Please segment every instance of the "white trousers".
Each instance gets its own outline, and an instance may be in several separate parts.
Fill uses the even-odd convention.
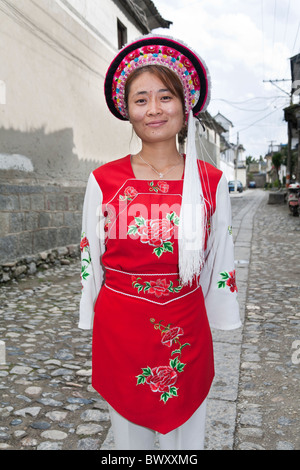
[[[157,438],[160,450],[204,450],[206,406],[206,399],[188,421],[174,430],[166,434],[161,434],[139,425],[134,424],[123,417],[112,408],[110,406],[110,415],[115,443],[116,450],[156,450],[155,443]]]

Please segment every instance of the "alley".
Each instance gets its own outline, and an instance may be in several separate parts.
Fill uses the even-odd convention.
[[[206,449],[252,450],[299,449],[299,391],[300,335],[299,329],[300,317],[299,301],[300,279],[300,219],[289,216],[286,205],[278,206],[268,205],[268,194],[261,190],[247,190],[239,197],[232,197],[233,230],[238,287],[243,328],[233,331],[213,331],[216,367],[216,377],[209,396],[207,426]],[[16,283],[0,287],[0,339],[6,344],[6,364],[0,366],[0,449],[75,450],[114,449],[107,406],[91,386],[91,332],[77,329],[78,305],[80,297],[79,262],[67,266],[59,266]]]

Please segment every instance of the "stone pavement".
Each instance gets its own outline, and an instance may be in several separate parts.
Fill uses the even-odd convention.
[[[244,191],[242,197],[232,197],[233,229],[239,297],[243,327],[234,331],[213,331],[215,353],[216,375],[208,402],[206,449],[267,449],[299,449],[299,372],[300,354],[299,311],[300,219],[289,216],[286,206],[272,206],[267,204],[267,193],[260,190]],[[65,450],[114,449],[114,443],[106,404],[90,385],[91,373],[91,332],[77,329],[78,305],[80,297],[79,262],[66,266],[60,266],[37,274],[21,281],[5,285],[0,288],[0,339],[6,344],[6,364],[0,366],[0,450],[10,449]]]

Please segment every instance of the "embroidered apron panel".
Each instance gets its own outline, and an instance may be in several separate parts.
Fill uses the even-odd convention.
[[[97,169],[94,174],[103,194],[103,212],[105,219],[106,250],[101,260],[106,270],[105,285],[101,288],[95,307],[93,335],[92,385],[114,409],[130,421],[163,433],[173,430],[188,420],[207,396],[214,376],[213,353],[212,341],[202,291],[196,284],[185,288],[180,285],[178,273],[178,228],[182,195],[183,180],[173,181],[142,181],[134,178],[129,156]],[[210,172],[210,195],[205,189],[205,183],[203,179],[204,197],[213,204],[206,207],[213,214],[216,190],[221,173],[212,168]]]

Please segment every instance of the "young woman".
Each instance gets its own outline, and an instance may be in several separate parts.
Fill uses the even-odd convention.
[[[210,91],[210,81],[204,62],[185,44],[166,37],[149,35],[141,38],[123,48],[109,67],[105,84],[105,91],[108,107],[117,118],[130,121],[142,144],[140,152],[103,165],[91,174],[88,182],[83,212],[82,259],[82,293],[79,328],[93,328],[92,385],[110,405],[113,430],[117,449],[153,449],[156,430],[161,449],[202,449],[204,445],[206,399],[214,376],[213,349],[210,328],[231,329],[241,327],[236,293],[230,203],[226,180],[221,171],[198,159],[195,153],[195,136],[194,117],[208,106]],[[186,156],[177,151],[177,135],[187,124],[188,128]]]

